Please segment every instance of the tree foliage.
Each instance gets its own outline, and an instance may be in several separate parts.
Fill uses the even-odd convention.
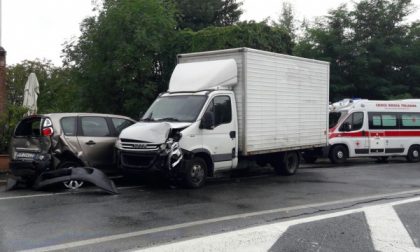
[[[65,49],[66,63],[73,66],[77,71],[76,79],[81,87],[82,91],[79,97],[86,111],[91,111],[124,114],[135,116],[140,110],[144,110],[155,96],[162,82],[162,74],[166,67],[161,60],[162,55],[167,54],[168,41],[173,35],[176,24],[174,17],[174,7],[171,3],[155,0],[120,1],[114,0],[106,0],[98,16],[85,19],[81,26],[82,34],[78,41],[68,44]]]
[[[76,69],[76,81],[80,84],[81,92],[80,98],[85,111],[91,111],[124,114],[136,117],[140,111],[145,111],[159,92],[166,91],[170,76],[176,63],[176,55],[180,53],[248,46],[254,48],[286,53],[291,53],[292,46],[289,35],[282,29],[264,23],[246,22],[233,25],[217,27],[209,27],[196,32],[190,29],[182,30],[176,29],[176,12],[173,5],[167,1],[150,0],[132,1],[116,1],[106,1],[98,17],[86,19],[82,25],[82,34],[78,41],[68,44],[65,50],[67,63]],[[227,6],[231,6],[236,1],[223,1]]]
[[[354,9],[350,10],[344,5],[332,11],[322,20],[307,29],[305,37],[296,47],[297,55],[329,61],[331,65],[331,95],[333,101],[346,97],[359,97],[371,99],[391,99],[415,97],[420,97],[418,84],[420,80],[419,71],[418,23],[408,24],[405,20],[411,9],[411,0],[362,0],[354,5]]]
[[[68,68],[55,67],[51,62],[44,60],[27,61],[27,60],[17,64],[8,66],[6,70],[6,83],[8,92],[7,103],[12,106],[20,106],[23,104],[24,92],[24,88],[27,80],[30,73],[35,73],[37,77],[40,87],[40,95],[38,98],[38,113],[59,112],[68,112],[77,110],[79,105],[77,99],[78,87],[72,79],[72,69]]]
[[[234,24],[239,21],[242,11],[239,7],[243,4],[235,0],[208,0],[204,1],[190,0],[174,0],[178,11],[177,21],[179,29],[184,29],[188,28],[197,31],[210,26],[226,26]]]

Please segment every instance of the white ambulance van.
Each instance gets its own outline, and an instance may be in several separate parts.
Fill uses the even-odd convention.
[[[420,99],[400,100],[390,101],[356,100],[346,99],[330,105],[330,122],[328,156],[333,163],[343,163],[347,158],[358,157],[371,157],[376,158],[381,161],[385,161],[392,156],[405,156],[409,162],[419,162],[420,158],[419,154],[420,150]]]

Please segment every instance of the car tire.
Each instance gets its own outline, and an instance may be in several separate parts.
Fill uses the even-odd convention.
[[[83,188],[84,183],[83,181],[75,180],[71,180],[63,182],[63,186],[67,189],[72,190],[76,190],[81,188],[82,186]],[[79,163],[72,161],[62,161],[57,167],[57,169],[64,169],[76,167],[80,167],[81,166]]]
[[[329,154],[329,158],[332,163],[337,164],[341,164],[345,162],[348,157],[348,151],[346,147],[342,145],[336,145],[335,147],[334,145]]]
[[[279,155],[281,156],[272,163],[272,164],[276,173],[283,176],[289,176],[295,174],[299,166],[300,162],[300,158],[298,152],[294,151],[290,151],[292,152],[286,152]]]
[[[416,145],[409,147],[409,149],[407,155],[407,161],[411,163],[415,163],[420,161],[420,146]]]
[[[185,166],[183,178],[184,184],[187,188],[198,188],[202,187],[205,183],[207,176],[207,172],[208,172],[206,163],[203,159],[198,157],[194,157],[193,159],[189,160],[184,163]]]

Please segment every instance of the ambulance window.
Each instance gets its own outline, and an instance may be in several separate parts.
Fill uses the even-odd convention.
[[[372,125],[378,127],[382,126],[381,120],[381,116],[377,115],[378,116],[373,116],[372,119]]]
[[[356,112],[347,117],[345,121],[341,124],[340,131],[353,131],[360,130],[363,126],[363,122],[364,116],[363,112]]]
[[[369,128],[372,129],[397,129],[399,128],[398,117],[396,113],[369,113]]]
[[[363,113],[359,112],[360,113],[354,113],[353,116],[353,124],[352,129],[354,130],[358,130],[362,128],[363,124]]]
[[[397,117],[394,115],[382,115],[382,126],[385,127],[396,127],[397,125]]]
[[[401,118],[402,128],[411,129],[420,129],[420,114],[402,114]]]

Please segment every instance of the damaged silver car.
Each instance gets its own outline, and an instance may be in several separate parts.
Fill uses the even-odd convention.
[[[10,169],[16,180],[32,186],[36,189],[55,183],[63,183],[68,189],[76,189],[82,186],[84,181],[92,183],[100,187],[105,187],[109,186],[104,173],[117,172],[114,151],[115,141],[122,130],[136,122],[130,118],[116,115],[84,113],[52,113],[54,114],[36,115],[24,118],[17,126],[11,141],[10,150]],[[102,188],[109,191],[113,188]]]

